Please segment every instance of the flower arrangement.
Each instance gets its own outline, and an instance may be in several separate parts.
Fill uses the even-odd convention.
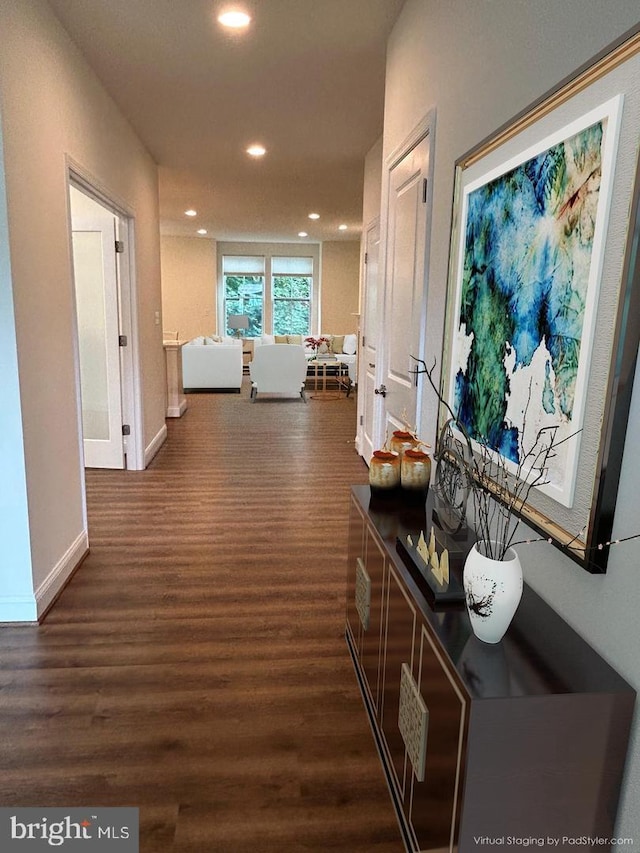
[[[327,345],[330,343],[330,339],[324,336],[316,337],[309,336],[305,338],[305,343],[309,346],[314,349],[314,357],[317,359],[321,345],[326,343]]]

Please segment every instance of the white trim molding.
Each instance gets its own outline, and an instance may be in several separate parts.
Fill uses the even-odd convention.
[[[145,453],[144,457],[145,461],[145,469],[155,456],[167,438],[167,427],[165,423],[163,425],[156,435],[145,449]]]
[[[53,603],[79,565],[89,552],[88,531],[83,530],[44,580],[35,591],[35,601],[37,609],[37,619],[41,618]]]
[[[168,406],[166,412],[166,417],[170,417],[175,418],[181,417],[187,409],[187,401],[183,400],[178,406]]]

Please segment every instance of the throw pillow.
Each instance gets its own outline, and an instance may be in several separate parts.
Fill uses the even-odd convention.
[[[346,354],[352,355],[356,354],[357,348],[357,334],[348,334],[344,336],[343,351]]]
[[[345,337],[344,335],[334,335],[331,337],[330,348],[331,352],[335,354],[342,354]]]
[[[274,336],[275,340],[275,344],[287,344],[288,342],[287,337],[289,336],[285,335],[276,335]]]
[[[275,343],[275,339],[274,335],[264,334],[261,337],[261,343],[264,345],[272,345]]]
[[[290,344],[298,345],[302,345],[302,336],[300,335],[288,335],[286,336],[287,340],[287,343]]]
[[[318,349],[318,354],[322,354],[322,355],[330,353],[329,352],[329,345],[328,343],[323,341],[319,346]]]
[[[205,341],[204,336],[197,336],[189,342],[192,345],[203,345]]]

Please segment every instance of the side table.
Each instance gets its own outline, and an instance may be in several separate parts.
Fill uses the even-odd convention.
[[[308,361],[308,376],[310,375],[314,381],[313,393],[310,395],[312,399],[331,400],[336,400],[340,399],[340,392],[343,387],[348,398],[350,391],[350,382],[347,382],[348,378],[348,367],[336,359],[314,359]],[[327,390],[327,378],[335,379],[337,387],[336,390]],[[310,370],[314,372],[309,373]]]
[[[253,358],[254,348],[254,344],[253,340],[242,339],[243,365],[243,375],[249,375],[249,365]]]

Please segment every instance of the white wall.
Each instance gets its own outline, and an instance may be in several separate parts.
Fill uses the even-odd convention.
[[[83,484],[77,414],[77,387],[73,335],[72,269],[68,223],[67,156],[80,166],[109,197],[135,216],[135,253],[140,367],[145,446],[164,428],[165,383],[161,325],[155,325],[155,311],[161,311],[157,173],[156,166],[61,26],[44,0],[4,0],[0,7],[0,97],[5,134],[4,148],[13,298],[18,357],[34,590],[40,594],[63,581],[83,547],[86,534],[83,506]],[[14,453],[23,451],[14,437]]]
[[[384,157],[402,142],[431,108],[436,110],[433,210],[428,282],[427,361],[441,357],[455,160],[637,23],[640,16],[637,0],[618,0],[606,3],[597,0],[452,0],[407,0],[389,41],[384,136]],[[640,541],[612,548],[607,575],[593,577],[546,544],[520,550],[527,581],[567,619],[636,689],[640,688],[640,643],[638,630]],[[640,379],[637,371],[613,536],[640,531],[640,503],[636,485],[640,480]],[[637,713],[616,833],[640,841],[640,734]],[[430,441],[435,429],[435,403],[429,393],[420,432]]]
[[[216,241],[208,238],[172,236],[162,236],[161,242],[163,323],[165,331],[177,333],[180,340],[189,340],[197,336],[214,334],[217,326],[217,313],[216,282],[217,278]]]
[[[366,155],[364,167],[363,208],[363,234],[374,219],[380,215],[382,184],[383,150],[383,137],[381,136],[372,147]]]
[[[350,241],[324,241],[321,248],[322,268],[322,294],[320,332],[330,334],[356,333],[358,325],[359,292],[360,242]]]

